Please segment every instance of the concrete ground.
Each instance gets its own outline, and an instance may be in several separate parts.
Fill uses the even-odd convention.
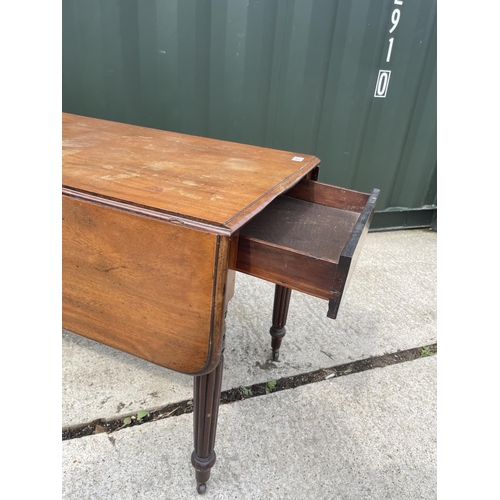
[[[217,458],[205,497],[216,499],[436,499],[436,355],[398,364],[364,371],[221,406],[216,445]],[[436,233],[425,229],[391,232],[369,233],[336,321],[326,318],[327,302],[293,291],[286,330],[278,362],[271,362],[269,329],[275,285],[238,273],[235,294],[228,309],[223,390],[264,382],[411,348],[419,348],[436,342]],[[116,431],[63,441],[63,499],[198,499],[190,457],[192,449],[192,413]],[[192,378],[162,368],[68,332],[63,332],[63,429],[100,419],[122,418],[143,409],[151,410],[192,398]]]

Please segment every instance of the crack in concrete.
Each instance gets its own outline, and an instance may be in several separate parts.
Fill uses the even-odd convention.
[[[380,368],[437,354],[437,343],[427,345],[363,359],[347,363],[300,374],[293,375],[276,380],[257,383],[247,387],[232,388],[221,393],[221,405],[278,392],[321,381],[348,375],[376,368]],[[123,415],[119,418],[109,419],[97,419],[89,423],[73,426],[62,430],[62,440],[70,440],[103,432],[110,433],[132,426],[190,413],[193,411],[193,400],[191,399],[167,405],[163,408],[150,411],[146,417],[139,419],[134,419],[134,415],[131,416],[131,423],[126,425],[122,420],[128,415]],[[114,446],[114,438],[109,440]]]

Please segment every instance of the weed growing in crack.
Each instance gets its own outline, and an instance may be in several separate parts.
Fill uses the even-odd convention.
[[[149,411],[145,410],[139,410],[137,414],[135,416],[129,417],[124,417],[123,422],[124,426],[131,425],[132,421],[141,422],[145,417],[149,415]]]
[[[431,351],[429,346],[428,346],[420,348],[422,349],[420,353],[422,357],[425,357],[431,355]]]
[[[252,395],[252,391],[251,389],[244,386],[240,386],[239,388],[244,395],[246,396],[250,396]]]
[[[266,394],[269,394],[276,386],[277,381],[275,380],[269,380],[266,384],[265,390]]]

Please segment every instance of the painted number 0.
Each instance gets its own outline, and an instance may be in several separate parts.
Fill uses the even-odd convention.
[[[391,70],[380,70],[378,76],[375,91],[374,97],[385,98],[387,93],[388,88],[391,74]]]

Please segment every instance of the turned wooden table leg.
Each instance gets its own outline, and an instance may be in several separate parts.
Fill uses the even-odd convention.
[[[272,337],[272,357],[275,362],[279,359],[279,351],[283,337],[285,336],[286,332],[285,324],[286,324],[290,298],[292,290],[276,284],[274,301],[272,326],[270,329],[270,333]]]
[[[210,471],[216,460],[216,455],[214,449],[219,405],[220,401],[221,386],[223,369],[223,355],[216,369],[208,374],[194,377],[194,450],[191,457],[191,462],[195,469],[198,493],[204,493],[206,489],[206,484],[210,476]]]

